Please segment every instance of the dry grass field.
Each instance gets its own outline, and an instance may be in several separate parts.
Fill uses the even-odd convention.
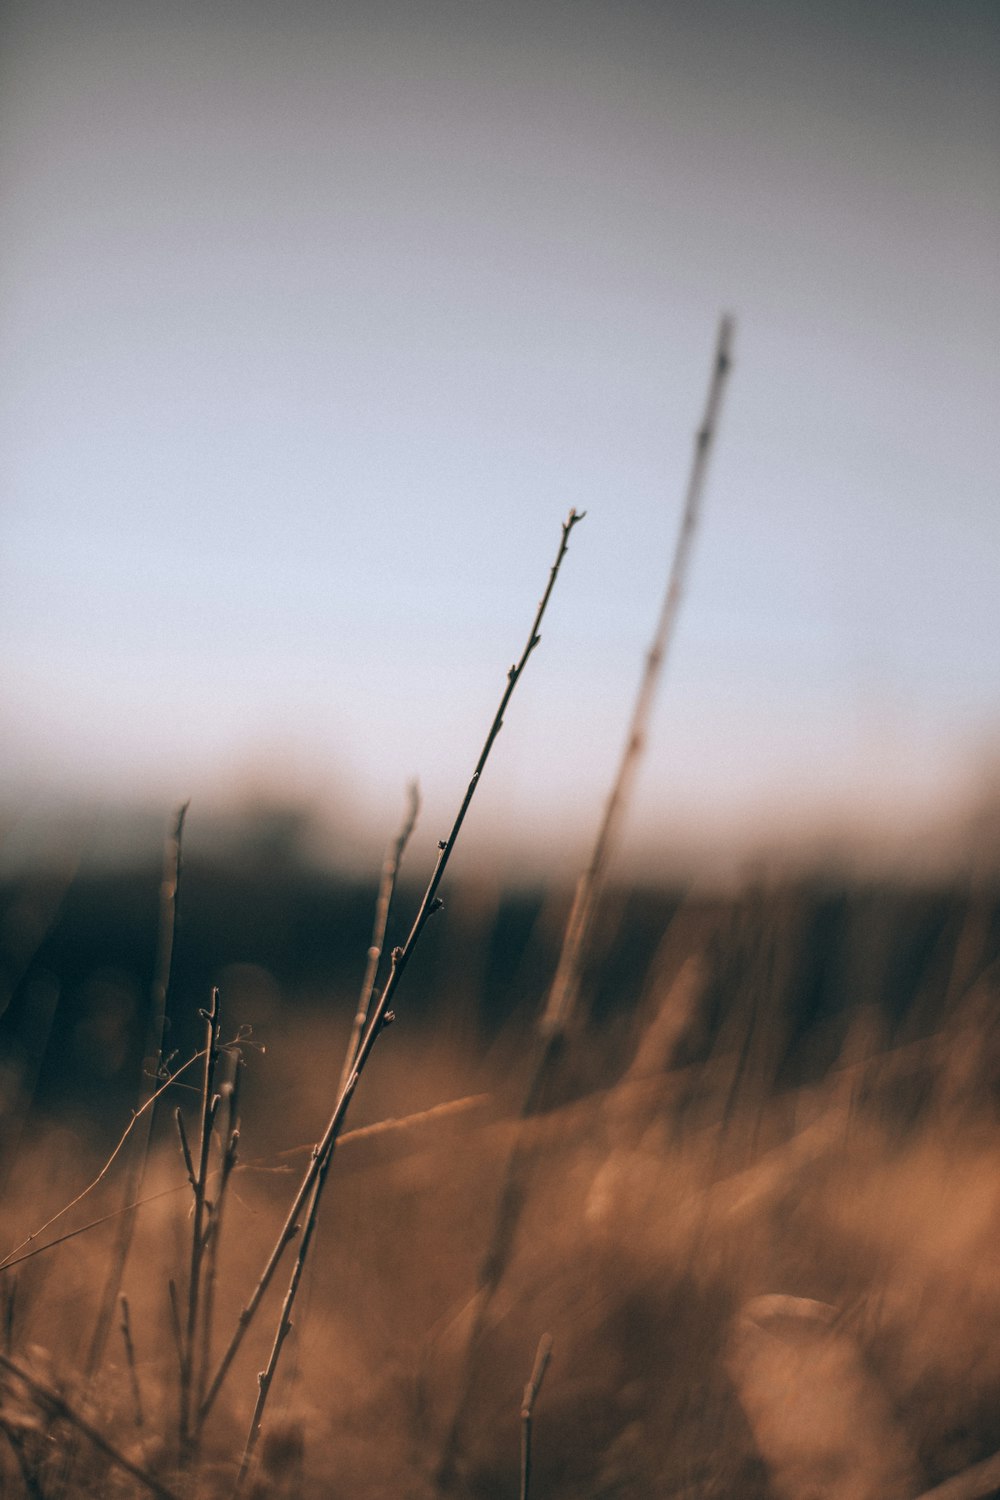
[[[371,1064],[333,1161],[318,1228],[244,1492],[252,1496],[509,1496],[518,1492],[521,1393],[541,1334],[551,1332],[554,1353],[534,1410],[531,1491],[537,1497],[730,1497],[745,1500],[909,1500],[962,1473],[965,1495],[993,1495],[998,1476],[970,1470],[1000,1448],[1000,1030],[997,1002],[1000,903],[993,892],[845,891],[777,884],[730,898],[665,905],[656,943],[636,973],[635,953],[649,937],[626,907],[594,963],[622,980],[620,1005],[589,976],[600,1003],[570,1033],[542,1107],[518,1119],[532,1041],[524,1006],[493,1029],[462,1022],[458,982],[399,1019]],[[95,1189],[39,1237],[24,1243],[96,1175],[113,1122],[94,1107],[34,1110],[5,1162],[4,1249],[21,1246],[2,1278],[1,1492],[12,1497],[229,1496],[294,1253],[293,1242],[194,1445],[179,1435],[183,1336],[172,1330],[170,1282],[183,1323],[194,1207],[172,1114],[180,1105],[196,1138],[197,1065],[161,1099],[120,1291],[127,1297],[132,1359],[116,1317],[95,1365],[93,1331],[122,1215],[37,1254],[43,1244],[121,1208],[129,1143]],[[248,970],[222,996],[244,1059],[240,1137],[216,1244],[210,1358],[217,1359],[256,1280],[331,1107],[352,1002],[321,1009],[277,992],[265,1010]],[[513,1153],[520,1196],[498,1276],[483,1277]],[[495,944],[464,931],[464,963],[481,976]],[[209,1200],[217,1186],[226,1124],[220,1107],[207,1180]],[[240,1017],[264,1017],[251,1038]]]

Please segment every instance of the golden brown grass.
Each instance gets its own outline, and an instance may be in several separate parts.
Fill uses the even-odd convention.
[[[955,1097],[956,1058],[969,1041],[959,1017],[928,1040],[859,1056],[855,1036],[842,1062],[810,1085],[787,1090],[745,1076],[735,1113],[730,1103],[741,1052],[724,1042],[685,1067],[670,1061],[698,1031],[718,964],[691,923],[694,944],[636,1038],[632,1064],[606,1086],[518,1126],[498,1105],[473,1104],[343,1139],[336,1180],[262,1441],[253,1494],[427,1496],[461,1377],[477,1267],[514,1129],[533,1130],[535,1171],[507,1274],[494,1301],[461,1454],[460,1492],[488,1498],[517,1489],[519,1398],[541,1328],[555,1335],[553,1362],[534,1413],[533,1496],[909,1497],[985,1458],[1000,1442],[999,1138],[988,1049],[962,1064],[962,1091]],[[133,1374],[120,1344],[88,1387],[76,1377],[109,1240],[101,1229],[20,1266],[6,1349],[136,1464],[179,1493],[209,1497],[228,1493],[268,1335],[250,1335],[205,1434],[201,1467],[186,1476],[176,1468],[177,1361],[168,1328],[165,1288],[190,1246],[187,1201],[177,1194],[159,1197],[140,1213],[125,1285],[145,1422],[136,1426]],[[257,1163],[248,1127],[245,1164],[234,1173],[229,1232],[221,1247],[215,1317],[229,1327],[290,1193],[289,1153],[308,1137],[309,1089],[267,1124],[275,1146]],[[67,1421],[9,1379],[2,1411],[4,1492],[54,1495]],[[38,1138],[21,1162],[4,1213],[11,1240],[71,1193],[80,1145],[58,1132]],[[379,1093],[414,1098],[413,1069],[427,1091],[455,1098],[472,1077],[509,1097],[510,1080],[483,1078],[482,1065],[430,1038],[410,1038],[383,1063]],[[138,1495],[142,1486],[81,1439],[66,1495]],[[316,1016],[252,1065],[282,1078],[308,1076],[330,1024]],[[163,1148],[150,1165],[150,1188],[185,1185],[176,1153]]]

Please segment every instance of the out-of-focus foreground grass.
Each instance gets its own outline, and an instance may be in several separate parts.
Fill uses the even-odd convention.
[[[327,1187],[319,1230],[248,1494],[432,1498],[445,1435],[462,1406],[453,1492],[488,1499],[517,1493],[518,1405],[540,1333],[552,1332],[555,1352],[535,1413],[533,1494],[539,1497],[765,1497],[908,1500],[1000,1448],[1000,971],[1000,897],[995,890],[929,890],[764,882],[723,898],[613,892],[593,948],[587,1012],[563,1056],[550,1109],[516,1126],[532,1031],[557,946],[565,899],[458,888],[400,1000],[398,1021],[366,1073]],[[219,1347],[253,1284],[331,1105],[363,960],[370,892],[339,888],[339,935],[305,967],[294,935],[323,917],[319,895],[279,898],[269,934],[230,938],[247,920],[247,895],[210,898],[195,874],[185,899],[171,999],[172,1046],[189,1051],[204,980],[221,982],[225,1033],[251,1024],[239,1165],[227,1213],[214,1318]],[[194,1474],[177,1471],[177,1366],[166,1285],[185,1276],[191,1199],[170,1115],[187,1097],[179,1084],[156,1120],[154,1151],[125,1275],[143,1423],[117,1333],[93,1379],[81,1379],[115,1220],[33,1256],[0,1276],[3,1348],[178,1495],[228,1495],[277,1315],[279,1287],[247,1338],[206,1428],[202,1461]],[[126,1122],[138,1075],[148,951],[120,936],[155,924],[155,891],[134,910],[91,911],[90,946],[71,936],[78,913],[66,905],[14,964],[4,1028],[3,1247],[16,1246],[87,1184]],[[9,1377],[0,1396],[0,1490],[12,1496],[130,1496],[143,1490]],[[471,1351],[477,1282],[507,1161],[519,1128],[531,1146],[527,1196],[509,1264]],[[115,1168],[51,1236],[120,1207]],[[21,932],[23,893],[8,892],[6,934]],[[198,949],[211,922],[217,947]]]

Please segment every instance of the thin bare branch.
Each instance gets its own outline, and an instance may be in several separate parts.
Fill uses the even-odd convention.
[[[381,874],[371,943],[369,947],[359,1003],[345,1057],[339,1088],[343,1092],[357,1058],[359,1045],[371,1008],[388,918],[402,856],[414,828],[419,811],[419,791],[414,781],[408,788],[408,806],[399,832],[387,851]],[[333,1154],[332,1144],[323,1159],[309,1203],[296,1257],[267,1364],[258,1377],[258,1394],[236,1482],[237,1493],[247,1474],[261,1429],[264,1413],[283,1345],[292,1327],[291,1316],[318,1219],[319,1206]]]
[[[559,548],[520,659],[508,670],[506,686],[449,836],[439,843],[437,860],[405,944],[393,950],[388,979],[372,1010],[351,1071],[313,1155],[276,1242],[258,1282],[239,1317],[238,1323],[202,1405],[201,1416],[203,1420],[214,1402],[244,1336],[257,1311],[286,1248],[299,1229],[301,1217],[308,1204],[326,1160],[335,1147],[360,1076],[380,1033],[393,1017],[391,1001],[426,923],[441,904],[437,892],[493,745],[502,728],[505,711],[528,660],[540,640],[539,629],[574,527],[583,517],[572,509],[562,529]]]
[[[7,1270],[59,1246],[85,1233],[117,1219],[122,1215],[133,1211],[167,1196],[180,1192],[189,1185],[185,1182],[160,1191],[125,1205],[62,1235],[9,1260],[0,1269]]]
[[[371,942],[367,952],[367,962],[360,993],[359,1001],[347,1047],[339,1085],[340,1092],[345,1088],[357,1055],[359,1045],[369,1014],[381,959],[392,898],[402,857],[419,815],[420,801],[418,782],[412,781],[407,788],[408,801],[402,824],[396,837],[387,849],[382,867]]]

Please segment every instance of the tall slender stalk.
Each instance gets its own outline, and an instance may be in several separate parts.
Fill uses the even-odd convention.
[[[408,805],[402,824],[383,861],[371,942],[368,950],[358,1007],[347,1046],[339,1088],[343,1090],[355,1062],[361,1037],[371,1008],[389,913],[402,857],[416,822],[419,810],[419,794],[415,782],[408,787]],[[295,1260],[266,1368],[258,1375],[258,1394],[234,1490],[239,1491],[247,1474],[261,1430],[264,1412],[283,1345],[292,1328],[291,1316],[318,1219],[320,1202],[333,1156],[332,1143],[322,1162],[308,1206]]]
[[[588,863],[578,881],[555,974],[541,1018],[518,1122],[531,1118],[541,1108],[577,1004],[590,927],[621,826],[645,743],[659,679],[667,656],[682,595],[726,379],[731,363],[733,320],[724,316],[720,322],[703,419],[698,427],[679,531],[670,563],[666,589],[652,642],[648,651],[621,758]],[[466,1367],[460,1396],[444,1442],[437,1478],[444,1490],[454,1482],[460,1442],[472,1386],[471,1373],[493,1297],[509,1262],[526,1195],[533,1152],[522,1131],[517,1130],[504,1172],[491,1235],[479,1271],[475,1311],[466,1347]]]
[[[617,842],[647,738],[658,686],[670,647],[686,580],[692,546],[698,523],[709,458],[717,426],[726,379],[730,368],[734,322],[728,315],[720,320],[705,410],[695,437],[694,454],[686,491],[680,527],[670,565],[666,589],[655,631],[647,655],[616,775],[587,865],[578,881],[556,971],[541,1022],[543,1034],[563,1032],[575,1011],[593,916]]]
[[[560,545],[521,657],[508,671],[506,687],[448,838],[439,842],[437,859],[407,939],[402,946],[393,949],[388,979],[372,1010],[348,1079],[340,1093],[323,1135],[313,1151],[311,1160],[257,1285],[240,1314],[237,1325],[205,1397],[200,1414],[202,1421],[207,1416],[290,1241],[299,1233],[301,1215],[307,1205],[325,1162],[334,1148],[362,1072],[381,1031],[394,1017],[390,1004],[428,919],[442,905],[437,892],[492,747],[503,726],[505,710],[530,656],[540,641],[539,629],[573,530],[584,514],[571,510],[562,527]]]
[[[367,951],[366,967],[359,998],[359,1002],[345,1054],[339,1085],[340,1092],[346,1086],[369,1014],[381,959],[392,898],[402,857],[419,815],[420,801],[418,784],[414,780],[407,788],[407,810],[396,837],[386,850],[380,878],[371,943]]]

